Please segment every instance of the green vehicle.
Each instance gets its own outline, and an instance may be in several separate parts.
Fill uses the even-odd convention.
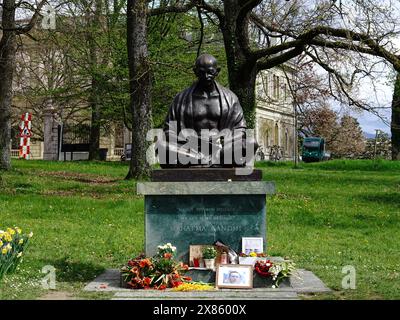
[[[325,142],[323,138],[315,137],[306,137],[308,138],[304,138],[302,148],[302,160],[305,162],[318,162],[323,160],[326,158],[325,147]]]

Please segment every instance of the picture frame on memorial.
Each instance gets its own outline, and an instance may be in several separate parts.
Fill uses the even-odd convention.
[[[216,288],[222,288],[249,289],[253,288],[253,265],[248,265],[228,264],[226,265],[217,265],[216,274]]]
[[[263,253],[263,245],[264,239],[261,237],[243,237],[242,240],[242,252],[247,255],[251,252],[259,253]]]

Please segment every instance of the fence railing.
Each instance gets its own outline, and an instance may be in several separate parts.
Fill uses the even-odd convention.
[[[9,155],[13,158],[18,158],[19,156],[19,149],[11,149],[11,154]]]
[[[114,156],[120,156],[118,157],[122,156],[123,152],[124,154],[124,148],[115,148],[114,151]]]

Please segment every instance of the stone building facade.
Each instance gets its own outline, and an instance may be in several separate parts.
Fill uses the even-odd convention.
[[[295,112],[293,100],[290,90],[289,83],[296,69],[289,65],[285,65],[285,69],[278,67],[262,71],[258,75],[256,89],[257,102],[256,113],[256,123],[255,134],[263,152],[266,160],[271,160],[274,156],[274,151],[279,150],[279,160],[293,160],[295,155]]]

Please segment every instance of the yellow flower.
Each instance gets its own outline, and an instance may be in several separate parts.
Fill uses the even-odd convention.
[[[11,235],[14,235],[15,234],[15,230],[11,228],[7,228],[7,232]]]
[[[0,248],[3,244],[3,243],[0,239]]]
[[[33,236],[33,232],[30,232],[28,235],[29,239],[30,238]]]
[[[23,253],[21,252],[20,251],[17,255],[17,258],[20,258],[21,257]]]
[[[22,232],[22,230],[20,229],[21,228],[15,227],[15,231],[19,234],[23,233]]]
[[[8,252],[7,247],[5,247],[2,249],[2,253],[3,255],[7,253]]]
[[[257,257],[257,253],[256,252],[252,252],[248,255],[251,257]]]
[[[3,235],[3,239],[7,242],[11,242],[12,241],[12,237],[10,233],[9,232],[5,232]]]
[[[18,243],[18,244],[22,245],[20,244],[23,244],[24,240],[22,239],[20,239]]]

